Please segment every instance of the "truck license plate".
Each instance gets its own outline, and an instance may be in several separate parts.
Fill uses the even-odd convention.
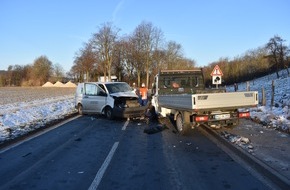
[[[215,119],[220,120],[225,119],[229,119],[230,118],[230,114],[222,114],[218,115],[215,115]]]

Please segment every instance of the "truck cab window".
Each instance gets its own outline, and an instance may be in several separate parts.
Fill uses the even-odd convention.
[[[199,87],[203,87],[203,82],[202,77],[198,76],[196,76],[192,78],[192,83],[193,87],[197,87],[195,88]]]
[[[166,77],[163,78],[163,83],[164,85],[160,87],[165,88],[166,88],[170,87],[171,83],[171,79]]]

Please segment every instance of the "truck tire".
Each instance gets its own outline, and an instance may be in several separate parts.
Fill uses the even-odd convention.
[[[105,114],[106,118],[111,120],[112,118],[113,120],[113,111],[111,107],[106,107],[105,112]]]
[[[186,125],[185,126],[183,116],[180,112],[176,117],[176,127],[178,131],[181,135],[186,135],[188,131]]]
[[[78,104],[77,110],[78,108],[78,113],[81,115],[83,115],[83,106],[80,104]]]

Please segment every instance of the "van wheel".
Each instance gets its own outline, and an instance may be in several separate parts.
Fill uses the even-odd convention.
[[[78,104],[78,113],[81,115],[83,115],[83,106],[80,104]]]
[[[107,107],[105,110],[105,115],[107,119],[113,119],[113,111],[111,107]]]
[[[183,115],[180,113],[179,113],[176,118],[176,127],[178,131],[181,135],[185,135],[187,133],[187,129],[185,123],[184,125]]]

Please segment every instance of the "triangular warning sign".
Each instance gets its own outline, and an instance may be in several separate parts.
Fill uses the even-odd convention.
[[[223,74],[219,66],[217,65],[216,65],[211,73],[211,76],[223,76]]]

